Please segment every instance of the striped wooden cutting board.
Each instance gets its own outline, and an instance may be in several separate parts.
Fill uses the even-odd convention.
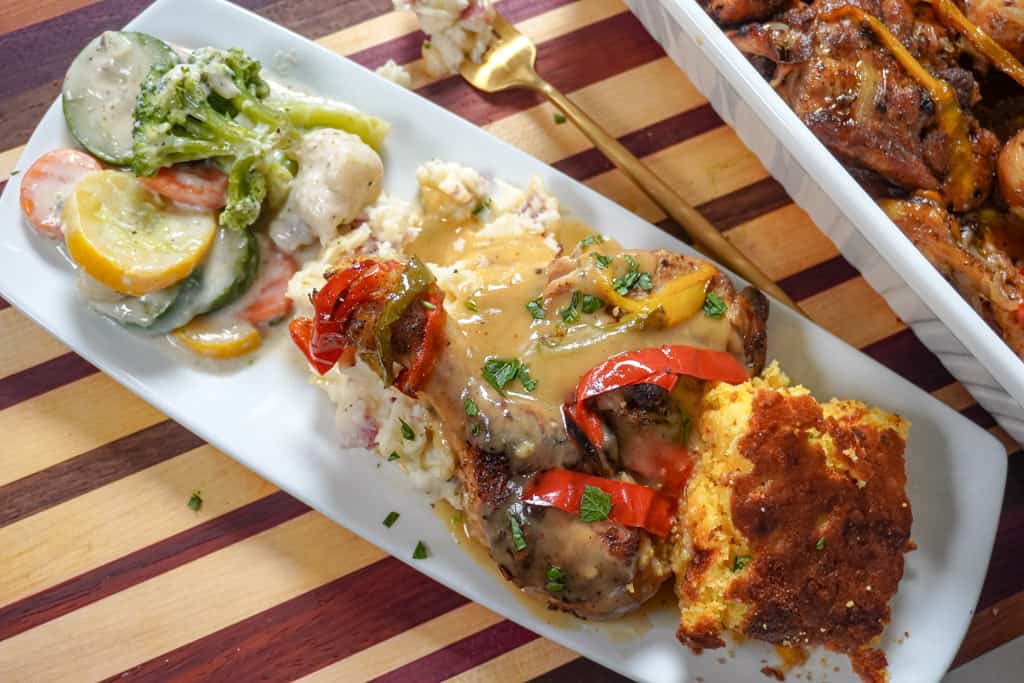
[[[213,449],[93,368],[4,302],[0,304],[0,681],[129,678],[429,680],[615,679],[615,675],[447,590],[322,517]],[[998,435],[1008,447],[1010,474],[996,548],[974,623],[957,661],[959,665],[1024,632],[1024,576],[1015,561],[1015,550],[1024,544],[1024,463],[1018,448],[971,399],[767,174],[618,0],[502,0],[501,10],[539,43],[539,69],[676,187],[826,327]],[[390,0],[243,0],[241,4],[373,69],[391,58],[410,65],[418,92],[562,170],[667,230],[676,227],[571,127],[554,123],[551,108],[525,92],[483,96],[456,78],[430,80],[417,62],[420,39],[411,16],[390,11]],[[0,0],[0,154],[0,181],[5,181],[36,121],[55,96],[65,67],[81,47],[100,30],[122,26],[149,3],[135,0]],[[197,487],[206,501],[198,513],[185,505]]]

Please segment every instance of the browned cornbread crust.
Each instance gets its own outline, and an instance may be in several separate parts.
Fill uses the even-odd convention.
[[[905,491],[904,447],[908,423],[899,418],[852,401],[834,401],[821,406],[802,387],[789,388],[776,368],[769,368],[767,380],[757,379],[737,387],[717,386],[705,398],[700,432],[707,446],[689,487],[686,504],[681,508],[676,561],[677,585],[683,616],[677,636],[694,649],[723,646],[721,635],[725,630],[784,646],[822,646],[851,655],[860,677],[870,681],[885,680],[885,654],[870,648],[890,619],[889,602],[903,573],[905,552],[909,549],[912,515]],[[708,506],[720,508],[707,519]]]

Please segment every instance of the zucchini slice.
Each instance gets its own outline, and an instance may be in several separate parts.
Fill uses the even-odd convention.
[[[62,99],[65,118],[72,135],[93,155],[110,164],[125,165],[130,162],[133,152],[133,113],[142,82],[154,65],[173,65],[180,61],[176,52],[164,42],[148,34],[126,31],[106,31],[95,38],[78,54],[67,71],[62,88]]]

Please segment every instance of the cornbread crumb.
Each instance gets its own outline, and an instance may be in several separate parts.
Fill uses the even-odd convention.
[[[740,385],[712,384],[704,394],[698,428],[704,447],[688,487],[677,526],[673,560],[681,613],[678,638],[696,651],[724,646],[723,633],[741,634],[785,646],[811,647],[817,644],[850,655],[856,672],[866,681],[884,681],[886,662],[883,652],[872,647],[889,619],[889,602],[903,573],[903,555],[910,547],[911,510],[906,499],[903,454],[909,423],[901,418],[855,401],[834,400],[819,405],[805,388],[792,385],[775,362],[759,377]]]

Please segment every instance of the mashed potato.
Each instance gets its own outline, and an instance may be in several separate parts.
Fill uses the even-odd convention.
[[[351,230],[327,242],[319,258],[308,263],[292,277],[288,289],[297,315],[312,316],[309,292],[324,286],[324,273],[349,259],[362,255],[401,260],[407,259],[406,249],[428,224],[455,224],[472,220],[480,222],[474,233],[481,241],[501,242],[531,237],[548,243],[553,258],[560,248],[548,231],[561,215],[557,201],[547,193],[539,179],[532,179],[526,189],[487,180],[473,169],[454,163],[434,160],[418,168],[419,196],[412,202],[383,193]],[[323,388],[335,405],[340,446],[351,448],[366,448],[385,458],[397,453],[397,463],[406,470],[416,487],[435,500],[444,499],[460,507],[454,454],[443,438],[437,417],[422,404],[391,387],[385,387],[378,376],[359,359],[353,367],[336,366],[322,376],[310,370],[311,381]],[[470,263],[458,260],[446,265],[428,264],[445,293],[447,307],[455,306],[472,292],[485,285],[481,276],[489,264],[478,262],[479,255]],[[413,439],[404,434],[403,423],[412,429]],[[460,247],[457,243],[452,246],[457,256]]]
[[[492,24],[494,13],[491,0],[394,0],[395,9],[414,11],[421,27],[428,38],[422,45],[422,54],[427,72],[433,76],[442,76],[457,73],[463,61],[467,58],[474,62],[480,61],[492,38]]]

